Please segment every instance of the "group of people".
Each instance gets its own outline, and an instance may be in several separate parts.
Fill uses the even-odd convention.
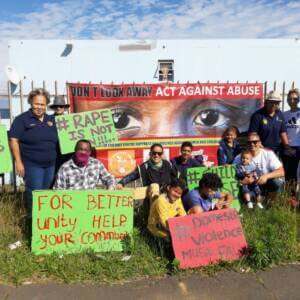
[[[147,228],[154,237],[168,238],[168,227],[167,220],[172,217],[202,213],[210,210],[228,208],[234,196],[219,191],[223,185],[221,179],[215,173],[205,173],[199,182],[198,189],[188,191],[186,184],[187,168],[205,166],[202,156],[192,157],[193,145],[188,141],[183,143],[180,150],[181,154],[170,161],[163,159],[164,149],[161,144],[153,144],[150,149],[149,159],[123,178],[119,182],[109,173],[101,162],[93,157],[93,150],[89,140],[79,140],[76,145],[73,154],[65,156],[60,153],[54,116],[65,113],[68,107],[63,98],[58,96],[50,107],[54,111],[54,115],[48,115],[46,111],[50,101],[49,93],[43,89],[35,89],[29,94],[28,102],[32,108],[16,117],[12,124],[9,134],[11,150],[15,160],[17,174],[24,178],[26,190],[27,216],[30,221],[32,208],[32,191],[44,189],[94,189],[99,185],[104,185],[109,189],[121,189],[130,182],[140,179],[142,186],[148,187],[147,194],[150,205]],[[247,139],[248,145],[243,152],[237,140],[238,129],[234,127],[229,127],[225,130],[217,152],[218,165],[227,165],[234,164],[242,186],[241,193],[249,208],[253,208],[254,200],[259,208],[263,208],[262,199],[262,194],[268,193],[272,195],[282,190],[285,176],[287,180],[296,180],[300,149],[300,125],[299,92],[295,88],[288,93],[288,100],[291,110],[282,114],[278,108],[282,98],[275,92],[269,93],[265,101],[264,107],[253,114],[251,118]]]

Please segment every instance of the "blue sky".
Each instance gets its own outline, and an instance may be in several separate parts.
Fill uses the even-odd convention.
[[[118,39],[157,38],[291,38],[300,37],[300,1],[287,1],[277,0],[273,1],[259,0],[140,0],[68,0],[64,1],[46,0],[22,0],[18,1],[10,0],[1,0],[0,5],[0,41],[12,39],[65,39],[93,39],[114,38]]]
[[[77,0],[65,0],[61,1],[51,0],[0,0],[0,89],[5,79],[3,70],[8,61],[8,51],[7,44],[9,40],[16,39],[147,39],[186,38],[209,39],[234,38],[300,38],[300,0],[213,0]]]

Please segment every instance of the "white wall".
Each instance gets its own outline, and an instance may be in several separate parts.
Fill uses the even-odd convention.
[[[215,82],[220,81],[241,82],[285,81],[290,82],[298,80],[300,64],[300,41],[292,39],[263,40],[255,39],[249,40],[233,39],[225,40],[168,40],[144,41],[144,44],[154,45],[153,50],[135,51],[120,51],[118,46],[126,44],[142,44],[142,41],[109,40],[17,40],[9,42],[9,61],[17,70],[20,76],[25,82],[25,93],[30,89],[30,83],[33,79],[37,85],[42,86],[42,80],[46,80],[46,87],[54,93],[54,80],[58,80],[60,93],[66,92],[64,82],[88,82],[97,83],[101,81],[109,84],[112,80],[116,83],[126,82],[151,83],[159,81],[154,77],[158,59],[174,59],[175,81],[185,82],[208,81]],[[65,57],[60,56],[68,42],[74,45],[70,54]]]

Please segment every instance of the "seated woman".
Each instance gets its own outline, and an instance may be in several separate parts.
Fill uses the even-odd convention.
[[[183,203],[186,211],[190,214],[195,214],[217,209],[229,208],[231,203],[233,199],[233,195],[217,191],[222,188],[223,184],[220,178],[217,174],[211,173],[205,173],[199,182],[199,188],[193,190],[186,194],[183,198]]]
[[[181,200],[181,196],[185,188],[185,182],[181,179],[172,179],[171,183],[167,186],[167,191],[165,194],[161,194],[157,200],[153,203],[150,209],[150,213],[148,219],[148,224],[147,228],[154,237],[162,238],[169,242],[170,240],[168,224],[168,219],[181,216],[185,216],[186,214]]]
[[[123,178],[117,185],[117,189],[122,189],[124,185],[125,185],[137,179],[141,179],[142,186],[149,186],[148,192],[148,196],[151,202],[155,200],[159,196],[160,192],[163,192],[170,183],[172,178],[176,178],[178,173],[175,167],[173,167],[169,161],[162,159],[163,151],[163,146],[157,143],[152,145],[150,149],[150,159],[141,165],[137,167],[134,171]]]

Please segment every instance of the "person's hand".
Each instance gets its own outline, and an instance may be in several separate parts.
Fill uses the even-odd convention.
[[[257,181],[258,186],[259,185],[263,185],[266,184],[266,183],[268,179],[268,178],[267,174],[262,175]]]
[[[289,157],[296,157],[296,150],[289,145],[287,144],[283,146],[283,155]]]
[[[25,176],[25,169],[23,164],[20,160],[20,162],[16,162],[16,172],[18,176],[23,177]]]
[[[254,182],[254,178],[251,176],[245,176],[245,178],[239,182],[242,183],[240,184],[247,185],[252,184]]]
[[[116,190],[122,190],[124,188],[122,184],[120,184],[120,183],[116,185]]]
[[[215,209],[219,210],[224,208],[225,204],[226,206],[226,201],[223,199],[222,199],[218,200],[218,201],[215,205]]]

